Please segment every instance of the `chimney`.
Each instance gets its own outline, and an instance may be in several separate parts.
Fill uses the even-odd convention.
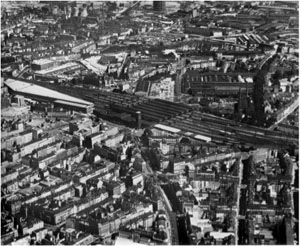
[[[136,117],[137,127],[139,129],[141,129],[141,122],[142,118],[141,120],[142,115],[141,117],[141,111],[137,111],[136,114],[137,119]]]

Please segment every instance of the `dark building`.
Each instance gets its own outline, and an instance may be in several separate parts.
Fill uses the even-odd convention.
[[[156,11],[164,11],[165,9],[165,5],[167,4],[163,1],[153,1],[153,9]]]
[[[244,94],[252,93],[253,89],[253,83],[246,83],[238,81],[238,75],[241,75],[245,77],[252,77],[255,75],[251,73],[226,73],[226,75],[222,73],[212,72],[202,73],[196,70],[189,70],[182,76],[181,85],[181,91],[186,94],[190,89],[192,94],[200,94],[208,96],[223,95],[221,96],[231,95],[233,94],[238,95],[240,92]]]
[[[45,59],[41,59],[41,60],[34,61],[31,66],[33,70],[42,70],[52,68],[54,66],[54,62],[50,60]]]

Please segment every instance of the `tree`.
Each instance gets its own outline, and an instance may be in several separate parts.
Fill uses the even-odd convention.
[[[191,88],[190,87],[187,91],[188,94],[192,96],[194,96],[194,94]]]
[[[159,156],[155,153],[154,149],[151,149],[149,153],[149,157],[151,168],[152,166],[153,170],[160,170],[160,160]]]
[[[203,236],[198,243],[197,245],[205,245],[205,242]]]
[[[16,149],[18,153],[21,152],[21,148],[20,144],[17,144]]]
[[[192,233],[192,227],[190,217],[190,216],[186,211],[186,222],[187,226],[188,234]]]
[[[284,220],[286,219],[284,219],[282,220],[275,225],[273,231],[273,237],[277,239],[278,242],[276,243],[281,244],[286,244],[286,230]]]
[[[132,156],[132,147],[128,147],[126,151],[126,155],[128,160],[131,160]]]
[[[5,161],[6,159],[6,151],[5,150],[1,150],[1,162]]]
[[[283,77],[283,71],[281,70],[276,70],[276,71],[273,76],[273,78],[276,80],[284,78]]]
[[[189,166],[186,165],[185,168],[185,176],[189,177]]]
[[[141,135],[141,140],[144,146],[145,145],[147,147],[149,147],[149,136],[150,138],[153,134],[152,131],[148,128],[147,127],[144,131],[142,137]]]

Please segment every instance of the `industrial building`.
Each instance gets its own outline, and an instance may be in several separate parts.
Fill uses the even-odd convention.
[[[55,106],[82,112],[87,113],[93,113],[93,103],[70,96],[64,94],[47,88],[30,83],[31,82],[26,82],[22,80],[14,79],[7,79],[4,83],[9,89],[13,94],[21,95],[27,98],[37,101],[47,102],[51,103]]]

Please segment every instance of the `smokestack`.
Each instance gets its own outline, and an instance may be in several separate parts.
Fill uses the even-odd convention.
[[[141,111],[137,111],[136,113],[137,119],[137,128],[140,129],[141,129]]]

